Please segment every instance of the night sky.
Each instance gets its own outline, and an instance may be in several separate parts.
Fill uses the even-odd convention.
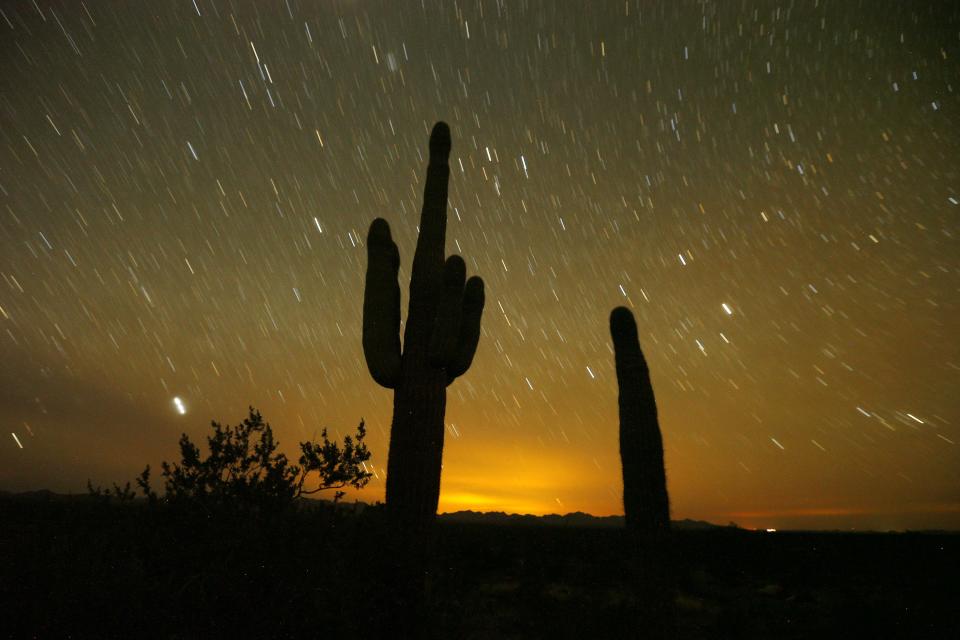
[[[431,125],[445,119],[453,132],[447,243],[487,285],[483,331],[473,367],[449,388],[441,512],[463,509],[528,513],[622,513],[616,385],[607,315],[618,304],[633,309],[657,394],[673,516],[755,527],[960,528],[960,11],[953,3],[881,2],[407,2],[3,0],[0,4],[0,371],[0,489],[84,492],[87,478],[102,484],[132,479],[146,464],[175,459],[181,431],[202,442],[212,419],[235,425],[252,405],[261,410],[289,455],[324,427],[341,438],[365,418],[376,477],[357,498],[382,500],[392,399],[367,373],[360,340],[366,229],[377,216],[387,218],[400,249],[404,314]]]

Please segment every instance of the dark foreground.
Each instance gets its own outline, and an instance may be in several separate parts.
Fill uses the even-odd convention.
[[[283,515],[217,516],[156,510],[141,504],[103,504],[90,499],[32,500],[1,498],[0,503],[0,637],[254,638],[258,637],[357,638],[389,635],[378,624],[378,611],[391,596],[383,590],[384,549],[389,547],[380,511],[319,508]],[[673,564],[677,587],[675,599],[678,638],[960,638],[960,591],[955,584],[960,560],[960,534],[887,534],[764,533],[720,529],[676,532]],[[639,591],[629,572],[622,529],[445,523],[438,524],[427,583],[431,630],[438,638],[597,638],[644,637],[629,612],[635,611]]]

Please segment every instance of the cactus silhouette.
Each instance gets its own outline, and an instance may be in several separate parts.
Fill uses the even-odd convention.
[[[645,535],[666,534],[669,530],[670,524],[662,439],[658,422],[656,405],[647,365],[639,344],[637,327],[632,313],[626,307],[617,307],[610,314],[610,329],[615,351],[615,363],[619,389],[620,445],[624,490],[623,497],[627,529]]]
[[[379,217],[371,223],[367,238],[368,259],[363,310],[363,348],[368,368],[375,382],[394,391],[394,407],[387,468],[386,507],[393,518],[409,528],[429,527],[435,517],[439,497],[444,428],[446,387],[470,367],[479,339],[485,289],[481,278],[474,276],[465,282],[466,268],[463,259],[455,254],[444,260],[451,136],[448,125],[438,121],[431,133],[429,145],[430,152],[418,238],[411,271],[409,304],[402,349],[399,335],[400,323],[399,253],[387,222]]]

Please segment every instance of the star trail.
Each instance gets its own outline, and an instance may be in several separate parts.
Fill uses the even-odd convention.
[[[760,527],[893,529],[960,526],[960,100],[960,11],[953,3],[849,2],[435,2],[169,1],[0,1],[0,420],[0,489],[82,492],[84,485],[130,479],[148,463],[174,459],[181,431],[201,441],[212,419],[236,424],[251,404],[264,414],[288,453],[326,427],[340,438],[365,419],[375,479],[356,499],[382,500],[392,402],[367,373],[360,342],[366,230],[376,216],[388,219],[400,251],[404,311],[421,201],[429,130],[438,119],[450,123],[453,139],[447,243],[487,285],[482,334],[473,367],[449,388],[441,510],[622,514],[616,387],[608,314],[618,304],[633,309],[657,394],[673,516]]]

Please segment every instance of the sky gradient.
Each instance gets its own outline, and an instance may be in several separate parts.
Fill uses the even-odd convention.
[[[148,3],[0,1],[0,417],[0,489],[84,492],[85,484],[129,480],[146,465],[174,459],[181,431],[202,442],[211,419],[235,424],[251,404],[262,411],[288,453],[326,427],[341,437],[365,418],[376,477],[358,498],[382,500],[392,398],[366,371],[360,341],[366,230],[376,216],[387,218],[400,251],[404,312],[431,125],[445,119],[453,131],[447,252],[460,254],[487,285],[483,331],[473,367],[448,389],[441,510],[622,514],[616,392],[607,315],[618,304],[634,310],[658,401],[673,516],[778,528],[960,528],[960,63],[960,9],[945,2],[649,3],[432,2],[164,1]]]

